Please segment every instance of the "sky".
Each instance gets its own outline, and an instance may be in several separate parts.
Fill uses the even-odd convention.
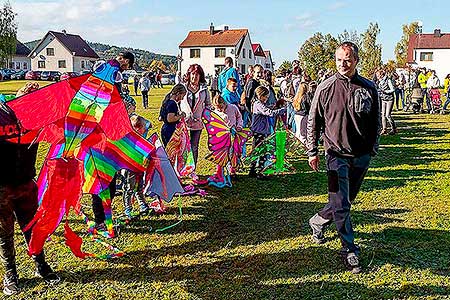
[[[450,32],[449,9],[448,1],[440,0],[403,1],[386,0],[372,1],[334,0],[329,1],[313,0],[289,0],[269,1],[257,0],[196,1],[122,0],[42,0],[38,1],[20,0],[10,0],[17,15],[19,41],[25,42],[42,38],[48,30],[60,31],[64,29],[69,33],[81,35],[85,40],[113,45],[143,49],[158,53],[177,55],[179,51],[178,46],[191,30],[208,30],[211,22],[217,27],[228,25],[230,29],[245,28],[249,29],[252,42],[261,44],[264,50],[271,50],[273,59],[277,67],[285,60],[292,60],[296,58],[299,47],[316,32],[329,33],[336,36],[346,30],[361,33],[366,30],[370,22],[377,22],[380,28],[379,41],[383,46],[382,60],[394,59],[394,49],[402,34],[402,25],[417,21],[423,21],[423,33],[432,33],[435,28],[440,28],[444,32]]]

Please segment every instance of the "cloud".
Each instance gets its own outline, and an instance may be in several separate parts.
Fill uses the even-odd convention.
[[[327,8],[329,11],[335,11],[342,8],[347,6],[349,4],[347,3],[342,1],[338,1],[336,2],[335,2],[329,5]]]
[[[88,31],[91,24],[103,19],[107,15],[115,11],[126,4],[130,3],[133,0],[72,0],[60,1],[52,0],[54,1],[26,2],[17,2],[13,4],[13,8],[17,14],[18,30],[19,39],[26,41],[42,38],[45,33],[49,30],[59,30],[66,29],[70,32],[77,33],[81,33],[73,30],[77,30]]]
[[[294,30],[307,30],[311,29],[315,27],[319,24],[318,18],[319,17],[311,13],[305,13],[303,14],[295,17],[292,23],[285,24],[285,29],[289,31]]]
[[[131,21],[135,24],[149,23],[150,24],[163,24],[163,25],[167,24],[171,24],[176,22],[180,20],[179,19],[175,17],[171,16],[153,16],[145,15],[147,16],[135,17]]]

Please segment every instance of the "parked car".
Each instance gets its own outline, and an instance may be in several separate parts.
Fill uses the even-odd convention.
[[[25,78],[25,74],[28,72],[25,70],[20,70],[11,75],[11,79],[16,80],[26,79]]]
[[[61,74],[60,79],[61,80],[63,80],[79,76],[79,74],[75,72],[65,72]]]
[[[164,85],[174,85],[175,83],[175,76],[172,74],[163,74],[161,78],[161,83]]]
[[[15,73],[15,70],[11,69],[0,69],[0,73],[1,73],[2,80],[9,80],[11,79],[11,75]]]
[[[80,75],[83,75],[88,74],[93,72],[89,70],[84,70],[80,72]]]
[[[280,86],[282,82],[285,78],[284,76],[277,76],[274,81],[274,86]]]
[[[25,75],[25,79],[30,80],[40,80],[41,71],[28,71]]]
[[[59,81],[60,79],[61,73],[57,71],[43,71],[40,76],[41,81],[42,80],[53,81]]]

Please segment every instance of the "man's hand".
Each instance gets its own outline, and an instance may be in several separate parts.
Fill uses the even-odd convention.
[[[308,158],[308,162],[310,167],[315,171],[317,172],[319,169],[319,160],[320,162],[319,156],[315,155],[317,156],[312,156]]]

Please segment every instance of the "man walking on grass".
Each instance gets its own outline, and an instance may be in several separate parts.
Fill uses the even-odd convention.
[[[337,68],[338,72],[321,83],[318,87],[311,105],[307,129],[307,144],[310,167],[317,172],[319,168],[318,142],[321,131],[324,143],[327,173],[328,177],[328,202],[325,207],[312,217],[309,222],[313,232],[313,240],[319,244],[325,242],[324,235],[324,229],[334,221],[342,245],[341,254],[347,268],[354,273],[361,272],[359,257],[360,248],[354,243],[354,235],[350,215],[350,207],[360,188],[372,157],[377,153],[380,128],[380,112],[378,95],[374,84],[357,73],[356,69],[359,59],[357,46],[350,42],[345,42],[338,47],[335,54]]]

